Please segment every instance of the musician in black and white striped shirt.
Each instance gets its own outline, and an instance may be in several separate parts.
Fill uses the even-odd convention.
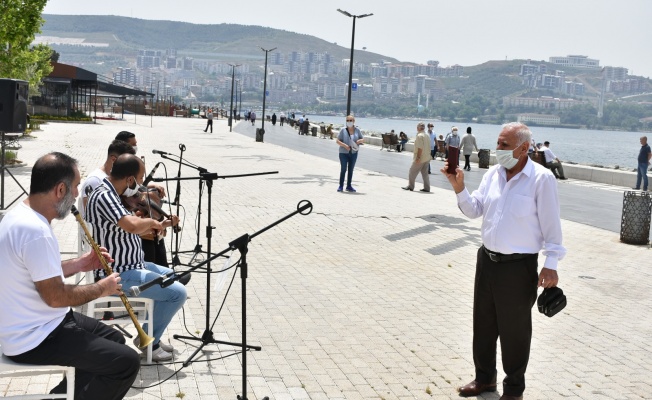
[[[99,245],[105,247],[115,260],[112,266],[115,272],[119,272],[122,279],[123,289],[127,294],[130,287],[141,285],[173,270],[145,261],[139,234],[160,230],[178,223],[178,217],[160,223],[154,219],[135,216],[122,205],[120,195],[130,196],[137,193],[145,174],[144,162],[134,155],[124,154],[116,159],[109,175],[103,182],[89,197],[86,212],[86,220],[93,226],[94,238]],[[185,286],[175,281],[173,284],[165,288],[155,285],[143,292],[140,296],[155,300],[153,317],[154,321],[153,332],[155,338],[152,357],[156,361],[163,361],[171,358],[172,346],[161,342],[161,337],[174,315],[183,305],[187,297]],[[104,277],[104,271],[98,270],[95,277]]]

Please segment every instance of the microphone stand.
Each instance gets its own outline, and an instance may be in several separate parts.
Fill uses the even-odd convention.
[[[152,180],[156,182],[190,180],[199,179],[199,196],[197,216],[197,227],[196,229],[197,241],[194,249],[190,251],[178,251],[178,244],[173,259],[173,266],[182,265],[177,254],[186,253],[194,253],[187,265],[191,266],[195,259],[202,251],[202,246],[200,243],[200,235],[199,231],[201,224],[201,206],[202,196],[201,196],[204,180],[208,188],[208,221],[206,237],[208,241],[208,245],[210,245],[210,236],[209,229],[215,229],[211,224],[210,208],[212,204],[211,200],[212,188],[212,180],[219,179],[224,179],[273,174],[277,174],[279,171],[274,171],[254,173],[230,175],[219,175],[215,173],[209,173],[203,168],[181,162],[183,161],[172,160],[197,169],[200,173],[200,177],[156,178]],[[208,248],[206,254],[211,257],[210,247]],[[214,178],[207,179],[206,177],[214,175]],[[163,154],[162,157],[166,158]],[[210,181],[210,187],[208,186]]]
[[[246,280],[248,276],[248,265],[246,256],[248,252],[248,243],[257,236],[297,214],[306,215],[312,213],[313,205],[309,200],[303,200],[297,204],[297,210],[276,221],[251,235],[245,234],[230,242],[227,248],[209,257],[201,263],[178,275],[169,276],[162,276],[141,286],[142,291],[156,284],[166,287],[206,264],[207,276],[207,294],[205,319],[206,329],[200,338],[192,336],[172,335],[176,339],[181,339],[201,341],[200,345],[195,351],[183,364],[185,368],[191,363],[193,358],[208,344],[222,344],[241,347],[242,357],[242,395],[237,396],[237,400],[247,400],[246,394],[247,388],[247,349],[261,351],[261,346],[247,345],[246,326]],[[215,259],[222,256],[228,252],[238,250],[241,256],[240,264],[242,315],[242,343],[235,343],[215,340],[210,327],[210,280],[211,270],[210,263]],[[209,199],[211,185],[208,180],[207,185],[209,189]],[[207,245],[210,252],[210,239]],[[209,221],[210,219],[210,207],[209,209]],[[207,234],[211,230],[207,228]]]

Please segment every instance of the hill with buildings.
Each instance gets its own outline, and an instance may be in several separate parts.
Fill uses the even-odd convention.
[[[79,66],[107,77],[117,83],[157,92],[160,96],[180,103],[224,105],[230,101],[233,75],[244,108],[259,108],[263,87],[264,53],[261,48],[276,48],[269,56],[267,107],[286,110],[297,109],[316,112],[341,113],[346,107],[350,48],[307,35],[266,27],[229,24],[203,25],[169,21],[156,21],[114,16],[69,16],[44,14],[45,23],[36,42],[47,43],[60,54],[60,62]],[[533,124],[625,127],[629,129],[647,128],[652,122],[644,122],[644,117],[652,116],[650,105],[643,93],[652,92],[650,79],[628,75],[627,67],[601,67],[598,60],[576,55],[552,57],[547,61],[519,60],[490,61],[474,66],[442,66],[435,59],[423,64],[399,61],[389,56],[356,49],[353,78],[357,88],[352,94],[352,111],[370,116],[403,117],[424,116],[451,120],[499,122],[519,118]]]

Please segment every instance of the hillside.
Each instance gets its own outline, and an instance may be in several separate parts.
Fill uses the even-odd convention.
[[[304,51],[327,52],[337,59],[349,58],[350,48],[340,46],[312,36],[271,28],[231,24],[204,25],[170,21],[158,21],[116,16],[80,16],[43,14],[45,22],[42,29],[42,35],[84,39],[88,42],[109,44],[109,48],[99,48],[100,53],[135,57],[135,51],[142,49],[164,50],[172,48],[177,50],[179,56],[191,56],[197,59],[239,61],[264,58],[264,54],[259,48],[277,48],[279,52]],[[368,63],[380,60],[397,61],[390,57],[356,49],[355,57],[357,61]],[[84,55],[98,50],[98,48],[86,48],[79,46],[51,46],[56,49],[65,49],[66,55],[77,54]]]

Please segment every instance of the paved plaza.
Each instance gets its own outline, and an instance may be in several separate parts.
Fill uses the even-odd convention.
[[[179,155],[179,144],[185,144],[184,159],[220,176],[275,171],[279,174],[215,180],[212,190],[211,216],[213,229],[212,252],[224,250],[229,242],[246,233],[253,234],[296,210],[300,200],[310,200],[314,207],[310,215],[296,215],[254,238],[248,245],[247,314],[247,343],[261,346],[263,350],[247,352],[247,399],[343,399],[457,399],[456,388],[474,379],[471,344],[473,282],[476,253],[480,244],[480,219],[469,220],[458,210],[453,190],[433,187],[431,194],[400,190],[407,180],[356,167],[354,177],[355,194],[337,193],[339,166],[335,141],[300,137],[289,127],[276,127],[273,134],[294,135],[299,140],[320,140],[328,159],[257,141],[229,130],[224,119],[215,121],[214,133],[204,133],[205,119],[132,117],[130,121],[103,121],[97,124],[47,123],[22,142],[17,157],[27,165],[10,170],[27,190],[33,161],[48,151],[61,151],[79,159],[82,178],[105,161],[108,144],[121,129],[137,133],[139,155],[145,156],[148,173],[158,161],[165,161],[155,177],[177,177],[179,165],[151,153],[155,149]],[[533,310],[534,331],[525,399],[651,399],[652,277],[649,247],[622,244],[617,233],[563,220],[564,244],[569,252],[559,265],[560,286],[568,296],[568,307],[551,319]],[[136,386],[149,388],[130,390],[126,399],[233,399],[242,394],[242,358],[233,346],[208,344],[187,367],[182,367],[198,343],[172,340],[172,334],[201,335],[205,329],[207,276],[196,272],[188,286],[189,299],[166,333],[175,348],[175,363],[142,367]],[[212,329],[216,339],[240,343],[242,331],[240,269],[211,276],[210,320],[212,324],[231,282],[230,292]],[[197,242],[196,224],[199,187],[197,180],[184,180],[180,186],[182,232],[180,251],[191,251]],[[28,392],[57,384],[61,376],[0,379],[0,396]],[[78,226],[73,217],[52,222],[65,259],[76,255]],[[206,250],[207,193],[203,191],[199,241]],[[18,185],[9,177],[5,177],[5,205],[19,194]],[[183,165],[182,177],[198,177],[197,170]],[[478,398],[498,400],[502,387],[496,392]],[[359,158],[379,148],[362,146]],[[177,182],[168,183],[168,194],[175,195]],[[225,283],[219,292],[214,286],[223,276]],[[211,263],[213,269],[222,269],[222,260]],[[180,370],[177,374],[160,385],[152,386]],[[188,262],[191,254],[186,252],[181,261]],[[498,365],[498,381],[505,376]]]

